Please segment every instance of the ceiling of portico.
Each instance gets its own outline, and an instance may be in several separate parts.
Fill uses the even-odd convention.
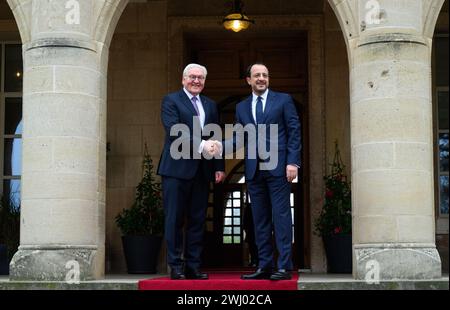
[[[324,0],[307,0],[297,1],[275,0],[243,0],[244,4],[244,12],[248,15],[279,15],[302,14],[317,14],[323,12]],[[217,15],[221,16],[229,12],[231,1],[227,0],[168,0],[168,16],[204,16],[209,15],[213,16]]]
[[[244,0],[244,11],[249,15],[268,14],[269,11],[273,15],[296,14],[317,14],[323,12],[324,0],[307,0],[297,1],[275,0]],[[228,12],[230,0],[168,0],[168,16],[191,16],[222,15]],[[13,19],[13,15],[8,5],[6,0],[0,0],[0,20]],[[442,9],[443,12],[448,12],[449,2],[450,1],[446,0]],[[144,0],[132,0],[129,2],[147,2]]]
[[[297,14],[313,14],[322,13],[324,0],[306,0],[298,1],[276,0],[244,0],[244,11],[249,15],[269,14],[274,15]],[[223,15],[227,13],[230,7],[230,0],[167,0],[168,4],[168,16],[192,16]],[[13,19],[13,15],[6,1],[7,0],[0,0],[0,19]],[[129,2],[146,2],[152,0],[132,0]]]

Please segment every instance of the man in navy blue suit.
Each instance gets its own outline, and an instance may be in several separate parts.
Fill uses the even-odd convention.
[[[236,112],[236,123],[243,126],[256,125],[257,138],[252,145],[258,144],[255,157],[250,156],[249,147],[252,143],[248,136],[245,140],[245,176],[251,200],[254,227],[259,260],[256,272],[248,275],[243,275],[241,279],[263,279],[280,280],[291,279],[292,261],[292,219],[290,205],[290,184],[297,176],[300,160],[301,139],[299,118],[293,100],[290,95],[269,90],[269,73],[265,64],[257,63],[249,67],[246,80],[252,89],[252,95],[237,105]],[[257,125],[276,126],[278,131],[276,136],[266,136],[269,138],[262,138],[257,131],[262,131]],[[272,231],[274,231],[276,246],[279,254],[276,269],[274,263],[272,241]],[[268,152],[272,158],[265,158],[261,156],[263,147],[269,148],[273,145],[277,146],[277,152]],[[269,161],[275,161],[275,165],[265,165]]]
[[[212,140],[203,140],[201,135],[195,135],[195,128],[218,123],[218,113],[216,105],[212,100],[200,94],[204,87],[207,71],[205,67],[197,64],[190,64],[184,69],[182,80],[183,89],[164,97],[161,110],[161,118],[166,134],[164,145],[158,168],[158,174],[162,176],[163,201],[165,212],[165,238],[167,243],[168,263],[171,269],[170,278],[175,280],[186,279],[208,279],[208,275],[200,271],[203,236],[210,182],[222,183],[225,177],[223,159],[208,158],[205,154],[210,154],[214,146]],[[188,135],[184,139],[187,143],[174,146],[177,139],[184,140],[178,136],[171,136],[171,130],[180,125],[187,129]],[[183,227],[186,217],[185,237],[183,243]],[[184,154],[180,159],[180,153]]]

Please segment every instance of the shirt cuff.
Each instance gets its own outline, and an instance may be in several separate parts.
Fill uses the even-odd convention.
[[[222,142],[218,141],[219,153],[220,156],[223,157],[223,146]]]
[[[199,154],[202,154],[205,142],[207,141],[203,140],[202,140],[199,146],[198,151]]]

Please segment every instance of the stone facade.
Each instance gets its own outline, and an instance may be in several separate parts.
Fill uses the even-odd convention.
[[[435,245],[433,182],[433,149],[431,83],[431,45],[434,27],[443,1],[379,1],[381,8],[376,16],[367,16],[367,9],[357,1],[332,1],[332,7],[335,11],[346,38],[350,67],[350,108],[351,122],[353,235],[354,257],[353,263],[354,275],[357,279],[365,279],[368,260],[376,260],[380,267],[380,276],[384,279],[438,278],[441,274],[441,263]]]
[[[178,88],[183,54],[182,32],[188,27],[206,30],[221,28],[216,19],[225,12],[216,1],[172,1],[148,1],[144,3],[129,3],[125,0],[79,0],[81,24],[67,24],[65,1],[7,0],[14,14],[23,44],[24,73],[23,108],[24,113],[21,246],[11,265],[11,278],[19,280],[62,280],[66,272],[65,263],[71,260],[80,261],[82,279],[100,279],[105,272],[125,271],[119,233],[114,222],[115,215],[133,202],[134,189],[140,178],[141,155],[144,142],[151,144],[150,153],[157,160],[161,150],[163,133],[159,118],[159,105],[163,95]],[[367,11],[357,0],[330,0],[329,3],[276,1],[277,5],[261,5],[261,1],[246,1],[246,8],[264,27],[281,31],[293,26],[310,32],[310,115],[311,193],[311,223],[320,211],[323,188],[322,179],[333,151],[334,139],[339,140],[345,163],[352,177],[353,206],[354,278],[364,279],[368,262],[375,260],[380,264],[382,279],[432,279],[440,276],[441,262],[435,246],[435,232],[431,90],[431,39],[443,0],[422,1],[418,0],[398,1],[378,0],[382,9],[372,24],[366,20]],[[321,240],[314,236],[311,229],[311,267],[314,272],[324,272],[326,265]],[[106,141],[111,147],[106,157]],[[67,149],[78,150],[68,154]]]
[[[106,84],[109,45],[115,25],[127,1],[97,1],[83,0],[71,2],[70,11],[65,8],[66,1],[51,2],[35,1],[8,1],[16,19],[22,40],[24,65],[23,110],[25,128],[23,132],[22,198],[21,205],[21,245],[10,266],[11,280],[39,280],[43,278],[62,280],[61,276],[67,273],[66,264],[69,260],[81,261],[80,268],[81,279],[93,279],[103,277],[105,256],[106,140]],[[77,150],[68,154],[66,149]]]

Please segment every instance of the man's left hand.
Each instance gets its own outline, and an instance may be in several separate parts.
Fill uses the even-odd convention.
[[[287,165],[286,168],[287,181],[290,182],[292,182],[297,176],[298,170],[297,166],[293,165]]]
[[[215,184],[224,182],[226,176],[225,172],[221,171],[216,171],[215,174]]]

